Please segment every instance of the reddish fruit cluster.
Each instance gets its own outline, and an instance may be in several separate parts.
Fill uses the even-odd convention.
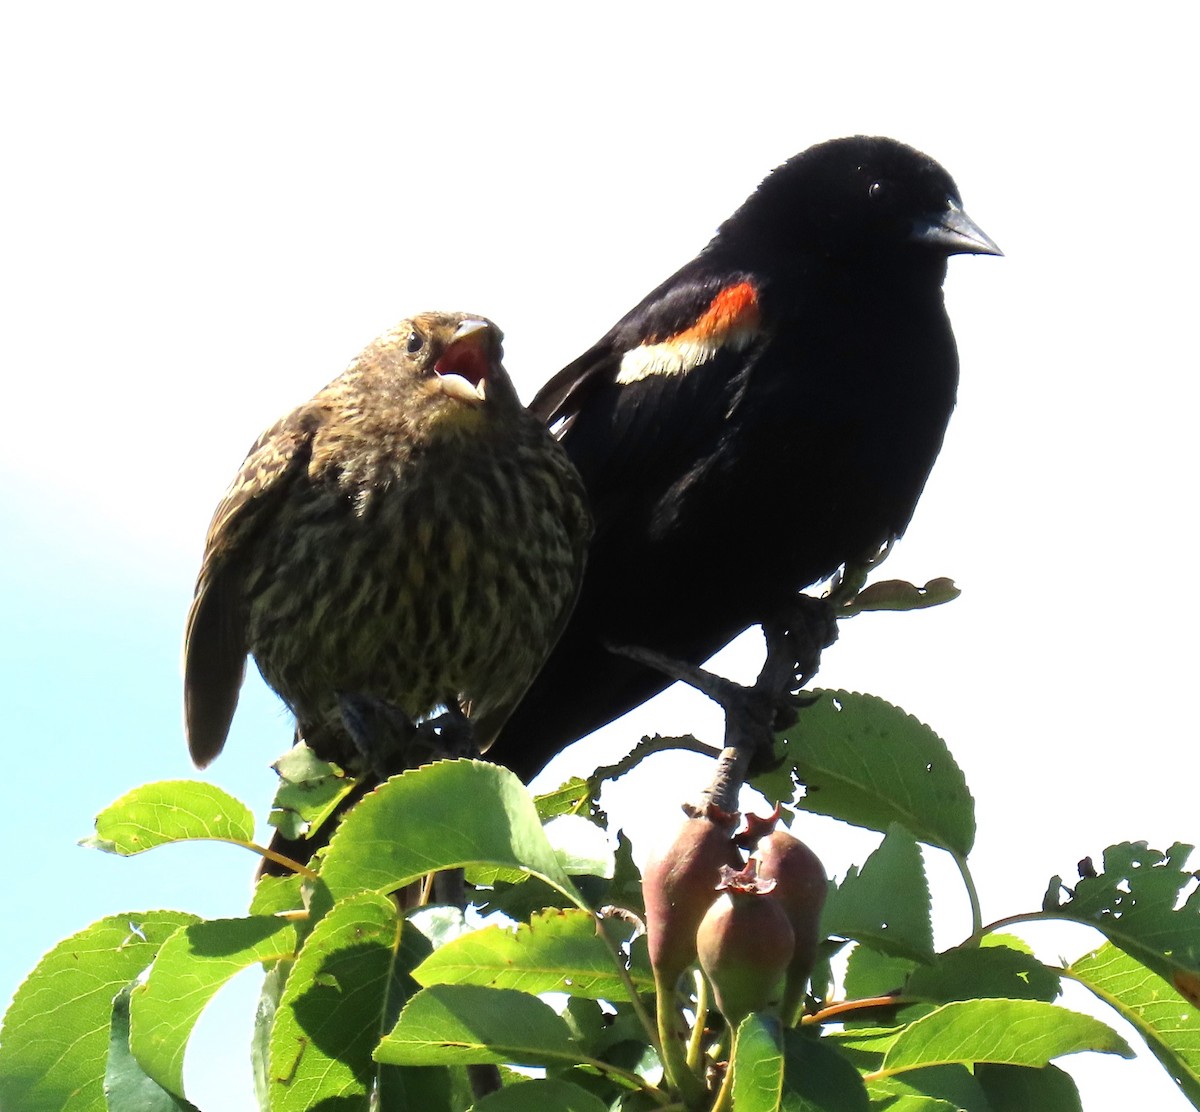
[[[715,898],[722,866],[741,865],[741,858],[732,839],[738,815],[724,812],[710,804],[704,810],[685,805],[684,809],[688,816],[670,846],[650,860],[643,873],[643,889],[650,960],[657,976],[665,983],[673,986],[678,977],[697,957],[696,932],[709,906]]]
[[[672,988],[679,976],[697,957],[713,988],[717,1007],[732,1026],[749,1013],[782,1005],[784,1018],[790,1020],[796,1011],[815,962],[820,916],[828,887],[824,870],[816,855],[792,835],[774,828],[778,815],[765,820],[749,815],[744,830],[734,833],[737,816],[709,806],[703,809],[685,807],[688,817],[669,848],[649,861],[643,879],[650,958],[660,987]],[[742,850],[753,851],[747,862]]]

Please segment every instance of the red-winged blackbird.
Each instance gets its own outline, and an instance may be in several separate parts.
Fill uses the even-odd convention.
[[[500,361],[502,335],[493,323],[463,314],[426,313],[401,323],[368,346],[342,375],[259,437],[212,520],[185,637],[185,720],[191,755],[203,767],[222,750],[234,712],[248,652],[253,655],[265,679],[296,715],[298,733],[324,758],[352,768],[364,761],[342,715],[345,696],[363,697],[417,718],[440,706],[461,707],[472,721],[476,743],[486,746],[532,680],[568,616],[580,580],[590,521],[578,475],[542,423],[523,408]]]
[[[797,592],[870,555],[905,530],[938,451],[955,401],[958,360],[941,288],[952,253],[999,254],[997,246],[963,213],[956,184],[934,160],[891,139],[859,136],[816,145],[773,170],[699,254],[625,315],[602,339],[547,383],[530,408],[552,426],[583,477],[598,524],[578,605],[549,661],[488,754],[528,779],[562,748],[642,702],[669,683],[661,673],[606,649],[607,644],[635,646],[698,665],[743,630],[787,611]]]

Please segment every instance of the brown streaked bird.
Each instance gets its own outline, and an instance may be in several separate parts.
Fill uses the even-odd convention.
[[[342,718],[342,696],[366,697],[418,718],[440,707],[460,707],[471,720],[475,743],[485,749],[541,666],[573,607],[591,524],[581,483],[564,451],[523,407],[501,363],[502,332],[491,322],[468,314],[430,312],[402,322],[370,344],[339,377],[260,436],[214,515],[186,628],[184,654],[185,729],[192,758],[202,768],[222,751],[237,703],[247,654],[297,718],[297,732],[322,758],[359,770],[363,759]]]

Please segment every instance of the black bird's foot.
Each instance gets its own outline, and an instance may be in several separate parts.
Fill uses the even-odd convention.
[[[610,651],[626,656],[675,680],[686,683],[718,703],[725,712],[726,726],[724,745],[726,751],[738,750],[744,769],[768,767],[773,755],[774,724],[778,713],[776,684],[764,683],[762,674],[753,686],[748,687],[699,667],[669,658],[652,650],[640,647],[608,645]],[[736,810],[736,797],[733,805],[717,804],[726,810]]]
[[[748,690],[735,682],[699,667],[640,646],[631,646],[606,643],[605,648],[610,652],[627,657],[672,679],[689,685],[715,701],[728,711],[730,702],[736,698],[736,693]]]
[[[819,671],[822,652],[836,641],[838,636],[837,611],[828,599],[798,594],[786,609],[762,625],[768,654],[757,685],[774,690],[776,710],[775,731],[787,728],[795,722],[798,710],[808,702],[802,691]]]

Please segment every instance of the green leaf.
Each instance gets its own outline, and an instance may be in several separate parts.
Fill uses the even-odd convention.
[[[577,815],[561,815],[544,824],[544,833],[557,854],[563,870],[569,875],[595,876],[610,879],[614,876],[614,853],[606,831],[587,819]]]
[[[254,1027],[250,1047],[250,1056],[257,1107],[261,1109],[269,1109],[270,1077],[269,1069],[270,1039],[280,999],[291,969],[291,963],[277,962],[266,971],[256,1006]]]
[[[632,910],[635,914],[644,915],[644,900],[642,888],[642,877],[633,857],[631,842],[623,830],[617,830],[617,847],[615,855],[614,876],[606,894],[607,902]]]
[[[792,1028],[784,1033],[785,1069],[782,1099],[780,1105],[781,1112],[868,1112],[869,1100],[863,1080],[854,1065],[833,1048],[833,1044],[828,1039],[817,1039]]]
[[[532,1080],[510,1085],[485,1097],[472,1106],[472,1112],[607,1112],[607,1106],[600,1099],[578,1086],[557,1078],[547,1078],[540,1080]]]
[[[883,953],[928,962],[934,957],[930,896],[919,845],[907,830],[897,825],[889,829],[882,843],[865,861],[860,872],[853,865],[840,885],[831,886],[823,912],[821,929],[823,934],[850,937]]]
[[[358,781],[345,775],[337,766],[321,760],[305,743],[300,742],[272,765],[280,778],[268,822],[290,840],[300,839],[310,831],[319,829],[333,814],[342,800],[354,790]]]
[[[134,988],[131,1003],[131,1048],[143,1070],[161,1086],[174,1093],[183,1095],[183,1064],[187,1042],[202,1011],[219,989],[241,970],[258,963],[291,958],[297,945],[296,925],[273,916],[196,922],[179,929],[163,944],[145,982]]]
[[[1081,878],[1071,896],[1063,902],[1061,881],[1055,877],[1043,905],[1046,911],[1058,917],[1081,922],[1100,930],[1110,941],[1176,987],[1200,984],[1200,886],[1187,865],[1193,846],[1176,843],[1165,853],[1148,848],[1146,842],[1123,843],[1106,848],[1102,873]],[[1186,887],[1191,889],[1185,900],[1183,893]]]
[[[574,1064],[580,1056],[565,1022],[543,1001],[520,991],[463,985],[439,985],[419,991],[406,1005],[394,1029],[385,1037],[374,1054],[377,1061],[398,1065],[441,1065],[483,1063],[546,1066]]]
[[[480,889],[487,890],[498,889],[502,887],[522,885],[530,881],[530,875],[515,868],[504,868],[488,865],[465,868],[465,878],[468,884]]]
[[[1038,1069],[982,1063],[975,1068],[975,1076],[986,1095],[992,1112],[1083,1112],[1077,1087],[1071,1076],[1052,1064]]]
[[[172,842],[186,840],[218,840],[243,845],[254,844],[254,822],[252,814],[246,805],[212,784],[198,781],[177,780],[156,782],[135,788],[104,809],[95,819],[95,834],[80,841],[81,845],[124,856],[130,856]]]
[[[535,914],[529,924],[518,924],[515,930],[502,926],[487,926],[441,946],[412,973],[420,985],[468,984],[517,989],[534,995],[553,990],[591,999],[629,1000],[628,991],[615,970],[613,952],[599,935],[597,921],[591,913],[574,909],[549,909]],[[616,919],[604,921],[615,942],[621,946],[629,944],[634,927]],[[653,992],[653,976],[647,963],[632,970],[635,986],[643,993]]]
[[[862,944],[855,944],[847,961],[844,982],[844,995],[848,1001],[880,998],[898,993],[903,987],[913,969],[920,967],[918,963],[910,959],[881,954]],[[847,1011],[837,1017],[847,1029],[878,1027],[882,1024],[898,1024],[910,1021],[932,1009],[929,1004],[897,1002]]]
[[[881,954],[862,944],[857,944],[848,958],[844,982],[845,993],[848,999],[864,999],[883,995],[897,991],[903,987],[912,971],[920,966],[910,959]]]
[[[573,1039],[587,1056],[611,1062],[632,1070],[646,1048],[645,1029],[629,1005],[619,1005],[614,1013],[601,1007],[597,1002],[580,997],[570,997],[561,1018],[567,1023]],[[622,1044],[621,1048],[614,1058],[614,1049]]]
[[[1040,1067],[1056,1057],[1085,1050],[1133,1056],[1133,1052],[1119,1035],[1100,1021],[1041,1001],[988,999],[953,1002],[939,1008],[905,1028],[885,1055],[881,1074],[885,1076],[934,1065],[983,1062]]]
[[[379,1102],[368,1105],[370,1112],[411,1112],[418,1109],[422,1112],[455,1112],[468,1107],[473,1099],[469,1077],[465,1068],[381,1066],[380,1072]],[[330,1100],[317,1107],[322,1111],[337,1112],[344,1102]],[[361,1106],[353,1099],[348,1106],[354,1112]]]
[[[536,795],[534,800],[540,817],[544,822],[563,814],[582,814],[591,806],[592,794],[588,782],[580,777],[572,777],[552,791]]]
[[[581,900],[545,836],[532,799],[519,779],[506,769],[480,761],[443,761],[395,776],[368,795],[343,818],[328,848],[320,874],[337,900],[364,890],[388,893],[432,871],[475,865],[509,866],[542,878],[575,901]]]
[[[905,1028],[898,1026],[847,1026],[840,1030],[834,1029],[823,1033],[822,1043],[835,1048],[840,1055],[850,1061],[863,1073],[876,1072],[882,1065],[884,1056]]]
[[[807,789],[793,806],[884,832],[895,822],[906,826],[919,841],[946,849],[965,858],[973,845],[975,834],[974,804],[962,773],[941,738],[917,719],[877,697],[838,690],[823,690],[817,703],[803,710],[796,724],[776,738],[776,751],[784,760],[776,770],[751,782],[773,802],[792,802],[796,781]]]
[[[736,1032],[733,1059],[729,1067],[733,1070],[733,1101],[738,1112],[774,1112],[778,1108],[783,1089],[784,1059],[782,1048],[782,1034],[778,1020],[765,1015],[751,1014],[743,1019]]]
[[[194,1105],[161,1087],[143,1071],[129,1050],[129,1018],[131,986],[126,986],[116,997],[113,1004],[110,1042],[104,1081],[104,1093],[109,1109],[136,1110],[140,1112],[198,1112]]]
[[[150,911],[111,916],[97,922],[58,944],[44,957],[17,990],[0,1029],[0,1108],[23,1112],[105,1112],[104,1082],[114,998],[149,966],[166,939],[180,927],[196,921],[196,916],[174,911]]]
[[[1028,942],[1016,935],[1003,932],[996,932],[985,935],[980,942],[980,946],[991,946],[1002,947],[1024,954],[1033,955],[1034,951]]]
[[[950,1101],[913,1092],[906,1092],[898,1095],[885,1096],[872,1101],[871,1108],[883,1112],[962,1112],[958,1105]]]
[[[538,911],[548,908],[579,907],[578,899],[569,899],[559,891],[537,878],[524,875],[520,883],[514,884],[499,881],[489,887],[477,888],[472,895],[472,902],[481,917],[486,918],[498,913],[511,921],[525,921]],[[468,880],[474,875],[474,870],[467,870]]]
[[[993,1112],[983,1091],[970,1070],[960,1065],[943,1065],[914,1070],[868,1082],[868,1091],[873,1103],[886,1108],[890,1112]]]
[[[938,1002],[984,998],[1055,1000],[1061,992],[1059,976],[1031,955],[1002,946],[984,946],[976,948],[952,950],[938,957],[935,964],[916,968],[904,987],[904,994]]]
[[[1200,1107],[1200,1013],[1196,1004],[1181,994],[1159,976],[1109,942],[1072,964],[1065,972],[1111,1006],[1135,1027],[1153,1053],[1194,1106]]]
[[[301,911],[304,907],[303,887],[305,878],[298,873],[283,877],[264,875],[257,878],[252,896],[249,913],[254,916],[272,916],[282,912]]]
[[[417,930],[405,926],[392,899],[369,891],[340,902],[319,921],[301,949],[281,996],[270,1038],[269,1086],[271,1112],[300,1112],[329,1103],[367,1097],[378,1084],[382,1092],[407,1089],[415,1080],[393,1070],[381,1071],[371,1057],[381,1033],[393,1024],[406,997],[417,989],[406,971],[429,954],[429,943]]]

